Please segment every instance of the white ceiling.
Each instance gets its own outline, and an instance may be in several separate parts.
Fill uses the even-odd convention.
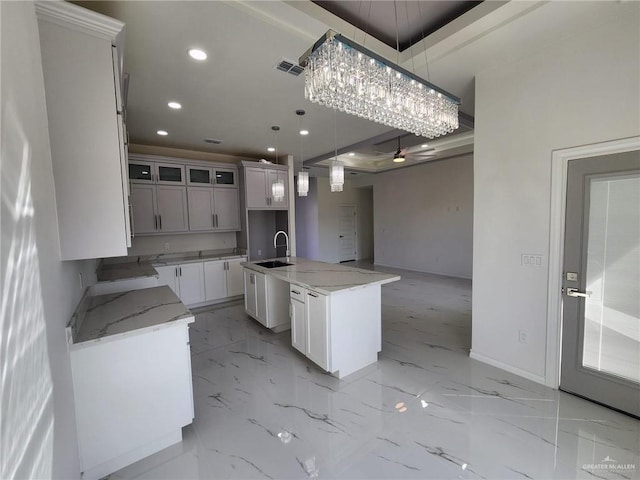
[[[313,104],[304,99],[304,79],[274,69],[281,57],[295,61],[329,28],[344,33],[362,44],[365,34],[310,1],[147,1],[77,2],[84,6],[126,22],[125,69],[130,75],[127,111],[127,124],[131,143],[179,148],[251,158],[274,160],[274,154],[266,152],[267,146],[276,144],[280,155],[293,154],[300,169],[301,145],[306,159],[318,162],[332,154],[337,145],[339,153],[362,152],[360,165],[346,158],[354,169],[375,172],[404,165],[380,162],[380,155],[365,155],[373,143],[395,139],[401,132],[361,119]],[[511,2],[487,1],[479,5],[399,55],[399,64],[426,79],[425,57],[429,63],[429,80],[462,99],[461,112],[474,115],[474,78],[477,72],[504,61],[513,61],[540,49],[556,36],[570,34],[572,28],[583,28],[599,21],[599,6],[606,2]],[[365,45],[385,57],[395,59],[399,54],[385,44],[369,37]],[[444,137],[434,159],[449,156],[464,140],[451,142]],[[191,60],[186,53],[191,46],[207,50],[208,59],[201,63]],[[301,125],[311,132],[302,142],[298,133],[302,120],[294,113],[298,109],[306,110]],[[406,144],[431,143],[423,139],[404,137]],[[182,110],[174,111],[166,106],[169,101],[181,102]],[[205,137],[223,140],[219,146],[205,143]],[[463,132],[468,143],[464,148],[471,150],[468,127]],[[272,124],[282,127],[277,137],[271,129]],[[170,134],[162,138],[155,133],[161,128]],[[334,121],[337,133],[334,143]]]

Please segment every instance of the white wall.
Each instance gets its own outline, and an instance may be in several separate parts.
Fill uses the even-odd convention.
[[[358,259],[374,259],[374,242],[373,201],[373,187],[356,188],[357,202],[357,247]]]
[[[339,252],[339,214],[341,205],[350,205],[357,206],[357,194],[349,179],[345,179],[343,192],[330,192],[329,177],[318,177],[317,182],[318,220],[318,254],[319,260],[331,263],[337,263],[340,261]]]
[[[375,264],[465,278],[471,278],[472,270],[473,196],[473,155],[466,155],[445,160],[431,162],[378,174],[373,179],[374,184]]]
[[[542,382],[545,378],[548,270],[550,219],[551,154],[554,150],[633,136],[640,132],[640,75],[640,18],[638,2],[573,3],[574,8],[597,9],[598,24],[583,28],[582,32],[545,45],[538,53],[480,73],[476,76],[473,287],[473,326],[472,355]],[[527,267],[520,265],[523,252],[543,255],[543,267]],[[538,9],[569,8],[562,2],[551,2]],[[526,17],[512,23],[508,28],[519,29],[519,22],[536,21]],[[519,330],[527,333],[527,343],[518,343]]]
[[[75,426],[74,406],[69,362],[64,329],[82,294],[79,276],[82,272],[86,284],[95,283],[95,261],[73,262],[59,262],[58,228],[39,39],[33,2],[0,2],[1,31],[2,187],[2,214],[1,218],[2,316],[0,320],[0,364],[3,370],[0,388],[0,478],[79,478],[80,473]]]
[[[295,196],[296,235],[297,241],[296,243],[298,256],[315,260],[319,260],[319,244],[318,219],[317,179],[313,177],[309,179],[309,191],[306,197]]]

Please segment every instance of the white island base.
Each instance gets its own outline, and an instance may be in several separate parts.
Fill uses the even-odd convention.
[[[378,283],[358,289],[338,292],[326,297],[328,314],[326,315],[328,324],[326,328],[327,335],[326,366],[319,365],[338,378],[342,378],[376,362],[381,348],[381,287]],[[307,340],[312,343],[314,335],[307,335]],[[307,291],[307,300],[313,299]],[[315,325],[308,325],[313,330]]]
[[[400,276],[314,261],[297,257],[287,257],[285,265],[268,269],[257,263],[249,262],[241,264],[245,267],[245,308],[247,313],[268,328],[284,325],[291,326],[292,346],[323,369],[340,379],[376,362],[382,347],[381,318],[381,285],[399,280]]]

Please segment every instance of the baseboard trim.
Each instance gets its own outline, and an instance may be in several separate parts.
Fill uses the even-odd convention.
[[[470,354],[470,358],[490,365],[495,367],[525,378],[534,382],[547,386],[545,377],[537,375],[532,373],[504,363],[490,357],[471,351]]]

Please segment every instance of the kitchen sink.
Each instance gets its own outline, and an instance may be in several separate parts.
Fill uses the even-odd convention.
[[[280,261],[276,260],[276,261],[257,262],[256,265],[266,268],[273,268],[287,266],[293,265],[293,264]]]

